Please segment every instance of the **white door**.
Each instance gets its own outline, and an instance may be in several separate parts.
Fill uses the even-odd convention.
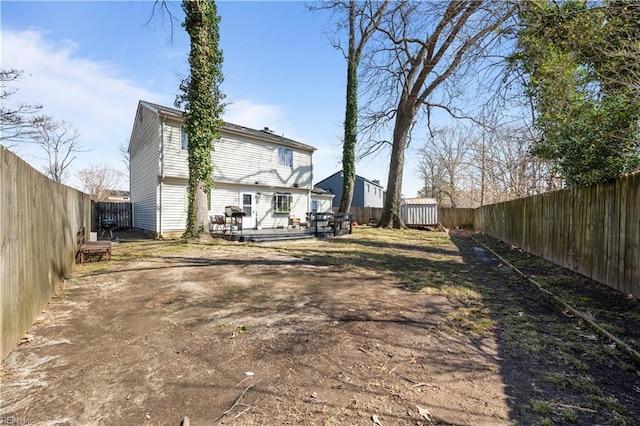
[[[254,193],[241,193],[240,198],[240,204],[245,215],[243,218],[243,229],[251,229],[255,228],[256,210],[254,206],[253,201]]]

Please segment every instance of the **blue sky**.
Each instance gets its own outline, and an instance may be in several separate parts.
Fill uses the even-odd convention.
[[[23,69],[26,77],[15,86],[19,91],[12,96],[12,101],[43,104],[45,113],[71,124],[80,131],[80,143],[90,152],[80,153],[74,162],[68,184],[78,186],[75,171],[94,165],[106,165],[121,170],[125,168],[117,147],[128,141],[138,99],[173,106],[181,76],[188,74],[188,38],[180,25],[183,15],[178,1],[169,4],[179,22],[174,23],[174,37],[170,43],[171,27],[168,18],[157,15],[149,24],[153,1],[130,0],[126,1],[38,1],[0,1],[1,25],[1,67]],[[314,183],[341,169],[341,147],[346,65],[341,53],[331,46],[325,33],[332,30],[328,15],[309,12],[302,1],[219,1],[221,47],[224,55],[223,71],[225,75],[223,90],[230,104],[223,118],[227,121],[259,129],[267,126],[280,134],[318,148],[314,157]],[[388,151],[357,163],[357,175],[386,184],[388,169]],[[414,196],[421,185],[416,173],[414,160],[409,152],[405,166],[403,192],[405,196]],[[43,163],[38,152],[24,147],[19,154],[39,170]],[[123,180],[122,188],[129,185]]]

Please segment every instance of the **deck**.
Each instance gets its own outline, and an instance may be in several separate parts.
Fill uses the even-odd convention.
[[[210,227],[210,235],[215,238],[223,238],[231,241],[246,242],[261,242],[276,241],[297,240],[315,238],[333,237],[352,233],[352,215],[345,213],[314,213],[311,217],[310,225],[312,226],[308,227],[298,225],[285,228],[265,229],[239,229],[223,218],[219,221],[212,220]]]
[[[233,232],[229,231],[211,231],[210,233],[212,237],[226,239],[231,241],[244,242],[259,242],[282,241],[291,240],[310,239],[315,237],[314,232],[305,228],[301,229],[287,229],[281,228],[279,229],[260,229],[262,230],[251,229]]]

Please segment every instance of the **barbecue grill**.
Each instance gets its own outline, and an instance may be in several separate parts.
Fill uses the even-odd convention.
[[[246,215],[240,206],[225,206],[225,216],[232,219],[230,220],[231,224],[231,232],[235,233],[239,230],[242,234],[242,223],[243,217]]]
[[[116,228],[117,224],[115,220],[108,218],[103,218],[100,223],[100,227],[102,231],[99,238],[102,238],[105,232],[109,232],[110,240],[113,240],[113,235],[112,231]]]

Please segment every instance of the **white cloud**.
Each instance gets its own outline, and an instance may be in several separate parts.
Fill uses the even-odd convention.
[[[295,140],[295,136],[291,134],[293,127],[285,118],[284,108],[279,106],[261,103],[252,100],[244,99],[238,99],[229,102],[226,107],[223,119],[228,122],[259,130],[267,127],[280,135],[285,134],[285,136]]]
[[[172,102],[169,94],[156,94],[121,76],[117,65],[104,61],[97,61],[76,57],[77,43],[70,40],[50,40],[47,33],[35,30],[19,31],[2,31],[2,67],[24,70],[24,78],[14,86],[19,90],[12,97],[12,101],[43,105],[43,113],[51,116],[56,120],[63,120],[75,127],[80,133],[80,142],[84,148],[92,151],[79,154],[72,165],[71,177],[66,183],[78,187],[74,172],[94,164],[106,164],[117,169],[125,168],[117,147],[128,141],[138,100],[144,99],[156,102]],[[33,153],[26,152],[26,160],[40,170],[44,163],[33,158]]]
[[[124,167],[118,147],[128,141],[138,101],[142,99],[169,106],[173,105],[175,88],[158,88],[166,93],[155,93],[146,88],[164,72],[173,73],[171,69],[157,71],[155,75],[146,75],[143,81],[137,82],[128,77],[129,72],[122,68],[127,64],[118,64],[103,60],[96,60],[79,57],[78,53],[79,43],[72,40],[54,40],[49,33],[35,30],[20,31],[1,31],[0,38],[2,43],[1,60],[2,68],[16,68],[24,71],[24,78],[14,86],[19,91],[12,96],[12,102],[43,104],[43,113],[50,115],[57,120],[64,120],[79,130],[81,144],[92,151],[79,154],[72,165],[71,176],[67,184],[78,187],[79,183],[75,177],[75,172],[95,164],[105,164],[122,171]],[[318,118],[311,120],[298,118],[298,111],[289,110],[286,105],[276,105],[245,98],[234,100],[228,105],[223,118],[229,122],[257,129],[268,127],[277,133],[317,148],[314,154],[314,180],[319,181],[340,169],[342,148],[338,140],[341,130],[335,123],[329,126]],[[364,161],[357,165],[358,175],[386,182],[387,158],[378,158],[372,161]],[[26,160],[41,171],[44,162],[34,157],[41,157],[40,153],[27,148],[21,151]],[[406,164],[405,185],[413,180],[413,170]],[[414,191],[404,190],[405,194],[412,195]]]

